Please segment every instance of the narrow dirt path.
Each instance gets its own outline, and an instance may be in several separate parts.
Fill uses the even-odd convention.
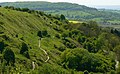
[[[115,60],[116,64],[116,66],[115,64],[116,70],[119,66],[119,60],[118,62],[117,57]]]
[[[35,68],[35,62],[32,62],[33,71]]]
[[[47,56],[47,60],[46,58],[45,62],[48,62],[50,58],[48,54],[45,50],[41,48],[40,42],[40,38],[39,40],[39,45],[38,46]],[[34,68],[32,68],[34,71],[35,67],[35,62],[32,62],[32,67]]]
[[[38,45],[41,50],[47,55],[47,60],[46,58],[45,62],[49,62],[48,61],[50,57],[49,57],[47,52],[43,49],[41,47],[40,42],[40,38],[39,41],[39,45]]]

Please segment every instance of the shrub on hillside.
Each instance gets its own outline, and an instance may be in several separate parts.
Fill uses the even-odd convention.
[[[28,8],[22,8],[21,11],[26,12],[30,11],[29,10]]]
[[[38,31],[37,36],[41,37],[41,38],[45,37],[49,37],[48,32],[45,30],[41,31]]]
[[[15,55],[13,51],[9,48],[6,48],[3,54],[3,56],[6,62],[6,65],[11,65],[9,64],[14,65],[15,61]]]
[[[42,38],[42,31],[38,31],[37,36],[38,36]]]
[[[1,41],[0,44],[0,48],[1,54],[3,52],[5,45],[3,41]]]
[[[115,62],[114,61],[107,58],[102,55],[98,54],[89,53],[86,49],[81,49],[75,48],[77,49],[69,50],[65,50],[62,55],[62,59],[61,60],[64,67],[67,68],[74,69],[78,71],[85,71],[86,70],[90,72],[99,72],[103,73],[108,72],[115,69],[114,64],[115,66]]]
[[[23,42],[22,45],[20,52],[20,54],[22,54],[29,59],[30,57],[28,52],[28,48],[27,44]]]
[[[56,36],[59,40],[60,39],[60,35],[59,34],[55,34],[55,38]]]
[[[66,19],[64,15],[62,14],[61,13],[60,20],[62,21]]]

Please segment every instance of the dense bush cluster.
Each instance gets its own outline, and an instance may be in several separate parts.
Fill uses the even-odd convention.
[[[41,31],[38,31],[37,36],[39,36],[41,38],[49,36],[47,31],[45,30]]]
[[[6,65],[10,65],[11,64],[13,66],[15,62],[15,55],[13,51],[9,48],[6,48],[4,51],[3,56],[6,62]]]
[[[19,11],[31,13],[36,13],[42,16],[45,15],[44,12],[40,11],[31,10],[27,8],[16,8],[12,6],[6,6],[3,8],[10,9]]]
[[[107,71],[109,72],[111,70],[116,68],[112,66],[116,64],[115,63],[113,60],[108,59],[103,56],[99,54],[92,54],[87,51],[88,50],[82,49],[74,49],[72,50],[68,50],[63,53],[62,56],[63,61],[62,62],[64,67],[66,68],[75,69],[79,71],[83,71],[86,70],[90,72],[99,72],[103,73]]]
[[[2,40],[0,43],[0,49],[1,53],[2,53],[5,46],[4,42]]]
[[[23,42],[22,45],[20,52],[20,54],[23,54],[26,58],[30,59],[30,54],[29,56],[28,48],[27,44]]]

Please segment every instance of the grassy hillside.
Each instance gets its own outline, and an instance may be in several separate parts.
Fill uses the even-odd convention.
[[[26,12],[22,12],[3,8],[0,8],[0,34],[0,40],[2,43],[3,41],[5,45],[11,49],[12,49],[15,54],[16,62],[15,61],[16,72],[22,72],[26,71],[31,72],[29,71],[33,68],[31,67],[32,61],[34,61],[37,69],[39,68],[37,67],[44,65],[42,64],[47,64],[44,61],[46,60],[46,56],[44,52],[39,49],[38,44],[39,37],[37,35],[38,31],[47,31],[47,32],[50,36],[51,37],[46,37],[41,40],[41,48],[45,49],[50,56],[50,58],[49,63],[52,64],[56,63],[57,64],[58,59],[59,61],[59,56],[60,52],[54,48],[54,39],[57,44],[60,45],[61,43],[58,39],[54,38],[54,37],[57,32],[52,28],[52,27],[56,26],[54,27],[58,26],[52,21],[50,20],[53,18],[49,19],[47,16],[43,15],[44,16],[34,14],[30,14]],[[27,45],[29,51],[28,52],[30,56],[30,59],[26,58],[25,56],[20,54],[21,46],[22,48],[22,43],[28,44]],[[4,72],[8,71],[9,73],[9,70],[7,70]],[[4,67],[0,67],[1,68],[0,70]],[[1,52],[3,53],[2,50]],[[51,22],[51,24],[49,23]],[[53,26],[51,27],[51,25]],[[2,59],[2,56],[1,57]]]
[[[65,18],[63,15],[57,17],[45,14],[42,12],[38,11],[34,11],[27,9],[17,9],[10,7],[6,8],[0,7],[0,66],[0,72],[5,74],[10,73],[20,73],[27,74],[25,73],[36,74],[41,74],[39,73],[46,74],[73,74],[94,73],[119,73],[119,67],[118,63],[116,68],[116,63],[120,61],[119,56],[120,41],[119,34],[120,33],[118,30],[110,28],[102,28],[98,26],[96,22],[92,21],[83,23],[69,23]],[[48,61],[45,60],[48,59]]]
[[[120,18],[120,13],[114,12],[112,11],[114,10],[97,10],[96,8],[92,8],[82,5],[75,4],[69,3],[61,3],[63,2],[58,3],[42,2],[13,2],[9,3],[1,3],[2,6],[13,6],[19,8],[17,7],[23,8],[27,8],[35,10],[39,10],[47,12],[49,14],[57,15],[60,14],[64,14],[68,19],[73,20],[86,21],[90,20],[94,20],[102,24],[111,25],[117,25],[115,24],[119,25],[120,23],[118,22]]]

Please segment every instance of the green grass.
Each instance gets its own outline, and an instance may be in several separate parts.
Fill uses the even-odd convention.
[[[38,41],[39,37],[37,36],[37,32],[41,30],[47,30],[48,34],[50,34],[51,37],[47,37],[42,39],[41,43],[41,47],[46,50],[49,54],[51,56],[49,62],[47,63],[51,62],[49,63],[54,63],[54,61],[57,61],[57,58],[61,57],[56,54],[56,55],[55,57],[53,53],[52,55],[52,52],[61,53],[54,48],[54,44],[59,43],[59,39],[58,41],[55,37],[55,41],[53,37],[57,32],[58,31],[56,31],[51,27],[50,27],[45,24],[50,24],[51,21],[52,23],[52,25],[57,25],[52,21],[50,20],[52,19],[47,18],[45,15],[38,17],[34,14],[30,14],[26,12],[21,12],[13,10],[2,8],[0,8],[0,13],[4,14],[3,15],[2,17],[0,14],[0,22],[2,22],[5,24],[0,25],[1,31],[4,31],[4,35],[8,36],[10,39],[11,40],[5,41],[13,51],[15,53],[16,59],[16,66],[20,66],[19,65],[23,66],[23,68],[25,68],[24,64],[21,62],[19,62],[24,60],[29,62],[26,63],[32,64],[31,63],[32,61],[36,61],[35,62],[40,64],[44,63],[44,62],[46,58],[46,57],[43,51],[40,50],[38,46]],[[28,59],[22,55],[20,53],[21,46],[22,42],[24,42],[28,45],[30,57],[30,59]],[[44,20],[44,18],[48,19],[49,20]],[[18,37],[15,36],[18,35]],[[20,39],[23,38],[23,40]],[[2,55],[1,53],[0,56]],[[1,36],[0,36],[0,37],[3,37]],[[0,34],[1,35],[3,34]]]

